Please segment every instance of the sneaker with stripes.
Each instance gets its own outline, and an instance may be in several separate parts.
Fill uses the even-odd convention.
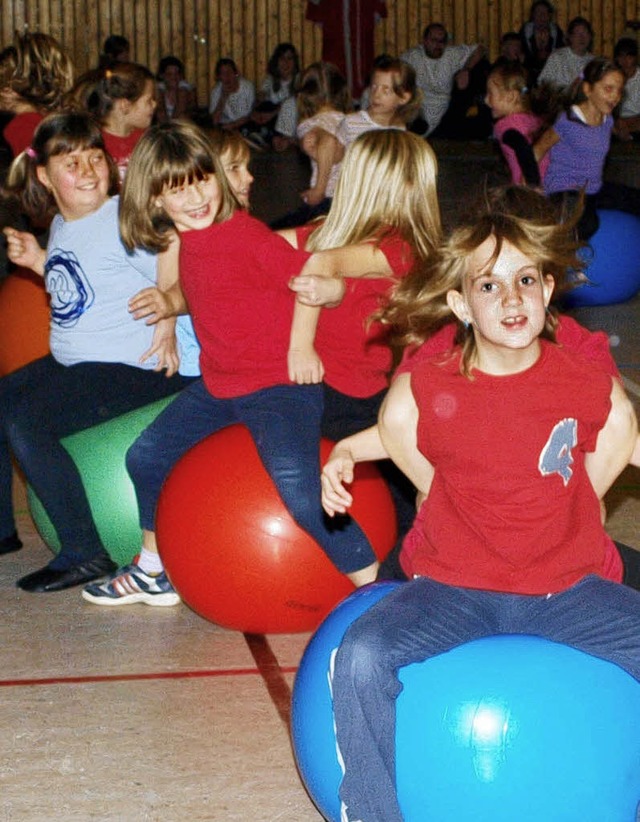
[[[132,604],[140,602],[154,606],[172,606],[181,602],[180,597],[172,586],[164,571],[156,575],[150,575],[141,570],[135,562],[119,569],[104,583],[91,583],[82,590],[82,598],[95,604],[110,606]]]

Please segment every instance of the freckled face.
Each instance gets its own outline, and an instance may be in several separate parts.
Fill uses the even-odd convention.
[[[490,370],[493,363],[503,361],[506,352],[516,351],[529,356],[534,362],[539,350],[539,336],[544,328],[546,311],[553,289],[553,278],[542,276],[534,262],[513,245],[505,242],[496,260],[490,263],[495,247],[495,238],[489,237],[469,256],[466,276],[462,292],[448,292],[457,296],[450,305],[459,318],[472,325],[476,343],[478,366]]]

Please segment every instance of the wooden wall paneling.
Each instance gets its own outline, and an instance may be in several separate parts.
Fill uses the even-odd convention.
[[[257,91],[258,90],[266,63],[265,52],[269,51],[270,34],[269,27],[269,21],[270,9],[268,0],[254,0],[253,4],[245,2],[245,11],[246,17],[244,21],[240,20],[236,31],[237,41],[244,51],[244,55],[239,55],[239,67],[241,72],[255,83]],[[253,5],[253,9],[248,8]],[[246,34],[246,38],[242,35]]]
[[[292,12],[291,3],[286,0],[273,0],[273,8],[271,13],[274,29],[277,33],[273,39],[269,53],[273,52],[273,48],[281,42],[294,42],[292,36]]]
[[[170,19],[172,33],[171,36],[171,42],[167,45],[168,49],[167,54],[174,54],[184,61],[184,55],[188,30],[185,17],[186,7],[190,4],[185,0],[179,2],[170,3],[171,14]],[[159,54],[157,60],[163,55]]]
[[[134,36],[135,23],[130,3],[129,8],[128,20],[123,20],[122,5],[122,0],[111,0],[110,29],[105,34],[105,38],[112,34],[121,34],[129,39],[132,47],[131,52],[131,58],[138,61],[140,60],[135,47],[135,40]]]
[[[194,14],[193,51],[195,67],[194,71],[188,79],[196,85],[199,105],[204,106],[208,105],[211,90],[214,81],[213,72],[215,61],[213,54],[211,38],[211,26],[209,20],[209,10],[207,0],[196,0],[193,4]]]
[[[303,60],[304,46],[303,20],[301,13],[301,5],[299,2],[291,3],[290,29],[289,38],[298,51],[301,67],[302,68],[304,64]]]
[[[98,16],[99,0],[84,0],[82,13],[76,15],[76,26],[81,35],[82,61],[85,67],[83,71],[96,65],[98,61],[99,25]]]
[[[178,55],[185,65],[185,79],[195,86],[198,99],[200,95],[200,89],[198,89],[197,80],[198,71],[197,66],[197,57],[200,46],[197,40],[197,33],[196,10],[195,3],[183,3],[184,27],[182,49],[182,53]]]

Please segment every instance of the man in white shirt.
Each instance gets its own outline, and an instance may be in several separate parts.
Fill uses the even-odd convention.
[[[467,45],[449,46],[446,28],[440,23],[431,23],[423,30],[423,44],[410,49],[401,55],[401,59],[410,64],[416,72],[417,84],[423,93],[423,112],[428,125],[427,135],[431,135],[439,126],[449,107],[454,89],[461,91],[468,89],[470,81],[470,70],[474,68],[484,56],[484,48],[480,45]]]

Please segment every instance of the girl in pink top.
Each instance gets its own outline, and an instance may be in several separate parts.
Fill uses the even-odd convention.
[[[495,121],[493,134],[499,144],[509,168],[513,183],[540,186],[549,163],[549,157],[544,157],[538,165],[533,154],[532,145],[545,127],[547,120],[539,113],[534,113],[531,107],[539,107],[538,98],[540,91],[534,97],[527,86],[527,72],[521,64],[504,62],[494,67],[487,80],[486,104],[490,107]]]

